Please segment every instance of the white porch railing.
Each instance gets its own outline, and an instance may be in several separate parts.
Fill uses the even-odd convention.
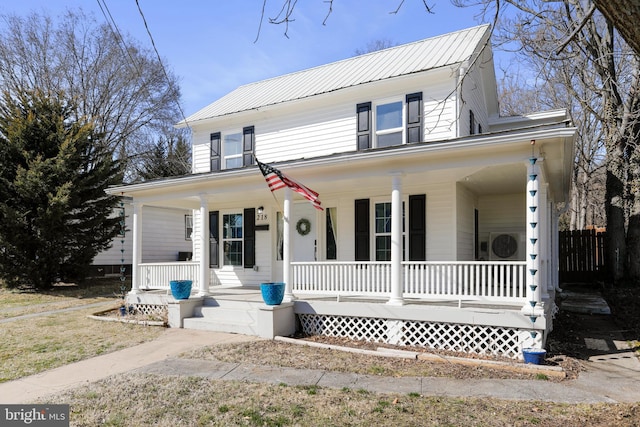
[[[192,289],[199,289],[199,262],[164,262],[162,263],[143,263],[139,264],[138,279],[140,289],[170,289],[170,280],[193,280],[193,285]]]
[[[402,262],[403,280],[403,296],[410,298],[457,300],[475,300],[522,303],[526,301],[525,276],[526,262],[458,262]],[[391,291],[391,262],[293,262],[293,294],[302,294],[356,296],[389,296]]]

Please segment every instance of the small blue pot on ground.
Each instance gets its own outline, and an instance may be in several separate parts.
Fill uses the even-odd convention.
[[[525,363],[540,365],[544,363],[544,361],[546,354],[546,350],[542,349],[526,348],[522,350]]]
[[[170,283],[171,292],[173,296],[176,300],[183,300],[188,299],[191,293],[192,286],[193,282],[192,280],[171,280]]]
[[[267,282],[265,283],[261,283],[260,287],[263,300],[266,305],[281,305],[284,296],[285,284],[282,282]]]

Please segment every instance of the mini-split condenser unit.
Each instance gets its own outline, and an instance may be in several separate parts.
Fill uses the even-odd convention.
[[[490,243],[489,250],[490,260],[499,261],[516,261],[525,259],[525,237],[523,233],[511,232],[496,232],[494,233],[490,233]]]

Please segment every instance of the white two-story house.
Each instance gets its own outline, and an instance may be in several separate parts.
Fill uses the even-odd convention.
[[[194,279],[194,292],[173,323],[177,326],[235,330],[207,317],[207,311],[221,310],[225,298],[247,299],[247,306],[235,305],[235,318],[246,317],[247,328],[238,331],[266,336],[291,332],[297,327],[310,334],[344,335],[352,338],[476,353],[489,353],[518,358],[523,347],[543,348],[551,326],[557,280],[559,206],[567,200],[572,168],[574,133],[565,111],[550,111],[515,117],[500,117],[489,27],[484,25],[241,86],[178,124],[192,129],[193,173],[187,176],[118,187],[109,190],[133,199],[133,284],[129,300],[136,304],[161,304],[152,290],[167,289],[169,279]],[[193,210],[193,261],[180,263],[142,263],[142,242],[152,237],[142,231],[148,207],[185,208]],[[318,193],[322,211],[286,187],[271,193],[255,159],[273,167]],[[261,282],[285,281],[285,303],[274,309],[249,301]],[[153,230],[154,240],[164,231]],[[268,322],[269,331],[260,330]]]

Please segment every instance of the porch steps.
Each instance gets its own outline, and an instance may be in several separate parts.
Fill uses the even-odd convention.
[[[194,316],[183,320],[183,327],[187,329],[193,329],[253,335],[257,335],[257,302],[221,299],[210,297],[205,299],[202,306],[194,308]]]

